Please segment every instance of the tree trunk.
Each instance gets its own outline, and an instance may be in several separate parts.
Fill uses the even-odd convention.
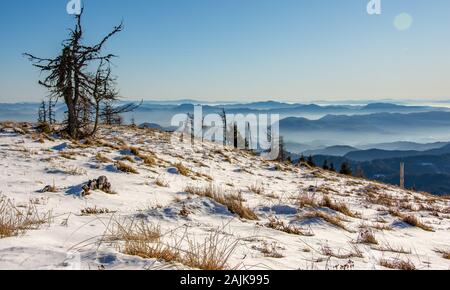
[[[93,129],[91,133],[91,136],[95,135],[98,129],[99,120],[100,110],[100,103],[97,102],[96,105],[95,114],[95,118],[94,125]]]

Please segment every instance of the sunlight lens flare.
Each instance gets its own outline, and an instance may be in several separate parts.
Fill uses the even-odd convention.
[[[413,17],[409,14],[405,12],[396,16],[394,20],[394,25],[397,30],[402,31],[408,30],[412,25],[413,23]]]

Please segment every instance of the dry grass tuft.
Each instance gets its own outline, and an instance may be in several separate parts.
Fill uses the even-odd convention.
[[[131,163],[136,163],[134,158],[130,156],[123,156],[121,159],[121,161],[127,161]]]
[[[436,250],[434,251],[442,255],[443,258],[446,259],[450,260],[450,250]]]
[[[178,171],[181,175],[186,176],[186,177],[189,176],[189,175],[191,171],[180,162],[180,163],[175,164],[174,166]]]
[[[111,163],[114,161],[109,158],[105,156],[100,153],[97,153],[96,156],[96,160],[102,163]]]
[[[371,249],[374,250],[382,252],[388,252],[400,254],[408,254],[408,255],[412,253],[411,250],[407,249],[403,248],[405,247],[399,246],[395,247],[388,243],[384,243],[383,245],[377,246],[372,246]]]
[[[368,244],[377,245],[378,243],[372,230],[366,228],[361,230],[358,235],[357,242],[363,244]]]
[[[339,259],[363,258],[364,258],[364,256],[361,250],[355,245],[351,245],[352,249],[350,251],[340,252],[335,252],[328,246],[323,246],[321,249],[320,253],[325,256],[329,257],[333,257]]]
[[[278,259],[283,258],[284,258],[284,255],[279,252],[279,248],[280,248],[276,242],[270,243],[266,242],[268,241],[263,241],[261,247],[253,246],[252,249],[260,251],[265,257]]]
[[[140,151],[138,147],[130,147],[129,149],[132,154],[136,156],[139,156],[140,155]]]
[[[156,165],[157,165],[157,163],[155,157],[148,155],[140,154],[138,157],[143,161],[145,165],[152,167]]]
[[[218,231],[205,238],[202,242],[197,242],[185,235],[178,239],[175,239],[173,243],[169,244],[163,241],[164,235],[161,234],[160,227],[152,224],[148,224],[143,221],[138,222],[132,221],[117,222],[108,240],[112,240],[118,242],[118,249],[123,253],[129,255],[138,256],[145,259],[153,259],[162,260],[171,263],[179,263],[192,268],[204,270],[223,270],[228,269],[228,261],[238,245],[238,241],[232,241],[228,238],[222,238]],[[183,244],[187,244],[187,249],[183,249],[179,246]]]
[[[105,208],[101,208],[93,207],[95,208],[89,207],[81,210],[81,214],[84,216],[95,215],[107,214],[114,213],[109,210],[110,209]]]
[[[165,188],[169,187],[169,183],[161,177],[158,177],[155,182],[156,185],[160,187],[165,187]]]
[[[261,185],[256,183],[248,187],[248,190],[254,193],[259,195],[263,195],[264,193],[264,187]]]
[[[154,242],[161,238],[162,236],[160,227],[155,225],[152,223],[146,223],[142,220],[132,220],[127,219],[123,220],[116,220],[113,225],[112,229],[110,230],[111,234],[109,237],[109,240],[121,240],[127,242],[139,241]]]
[[[288,234],[298,235],[307,236],[311,236],[311,233],[306,233],[300,228],[294,225],[288,225],[282,221],[275,217],[269,217],[269,221],[266,225],[266,227],[270,228],[275,230],[284,232]]]
[[[118,170],[127,173],[137,174],[139,173],[135,168],[128,164],[121,161],[117,161],[115,165]]]
[[[370,195],[370,191],[369,193],[369,196],[367,196],[367,201],[371,203],[380,205],[388,207],[391,207],[395,205],[396,204],[395,200],[392,199],[392,197],[385,195],[374,195],[376,194]]]
[[[435,230],[431,227],[426,225],[419,220],[419,219],[412,215],[409,215],[402,217],[403,222],[407,223],[408,224],[422,229],[426,231],[432,232]]]
[[[16,236],[24,233],[28,230],[35,230],[39,229],[42,225],[50,223],[51,213],[49,212],[42,214],[39,213],[36,207],[36,205],[31,202],[26,206],[22,208],[17,207],[9,200],[4,197],[0,197],[0,238],[4,238],[9,237]]]
[[[329,196],[325,196],[322,201],[321,206],[329,208],[333,210],[341,213],[347,216],[355,218],[359,218],[361,216],[360,215],[351,211],[346,204],[342,203],[335,203],[334,200],[333,202]]]
[[[393,229],[390,225],[386,225],[381,223],[378,223],[370,225],[371,228],[382,231],[392,231]]]
[[[238,241],[234,241],[229,238],[223,238],[218,232],[213,233],[202,242],[200,243],[188,238],[188,250],[184,254],[182,258],[181,263],[192,268],[204,270],[224,270],[228,269],[228,261],[233,253],[234,253],[238,245]]]
[[[397,210],[392,210],[392,208],[389,212],[391,215],[399,218],[405,223],[415,227],[420,228],[426,231],[433,232],[434,232],[434,229],[431,227],[426,225],[413,215],[405,215],[401,213]]]
[[[240,217],[244,219],[253,220],[258,220],[257,216],[250,208],[246,207],[243,203],[242,197],[238,194],[224,194],[222,190],[213,184],[209,184],[209,185],[202,187],[187,186],[184,191],[188,193],[209,198],[220,204],[226,206],[230,212],[236,214]]]
[[[101,140],[97,140],[98,144],[104,147],[110,148],[116,150],[121,150],[122,148],[122,146],[116,144]]]
[[[416,270],[416,268],[414,264],[410,261],[405,261],[400,259],[386,260],[388,259],[383,259],[379,261],[380,266],[390,269],[401,270],[407,271],[411,271]]]
[[[315,208],[319,207],[319,206],[313,194],[300,194],[297,198],[297,202],[300,208],[308,207]]]
[[[76,160],[75,155],[76,157],[77,153],[68,151],[63,151],[59,152],[59,154],[62,158],[70,160]]]
[[[321,211],[312,211],[314,212],[309,212],[300,216],[299,217],[300,220],[304,220],[318,218],[323,220],[339,228],[349,231],[346,226],[342,223],[342,219],[336,216],[331,215]]]

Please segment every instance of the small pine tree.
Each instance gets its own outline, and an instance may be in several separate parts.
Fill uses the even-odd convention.
[[[301,155],[299,162],[301,163],[305,163],[306,161],[305,157],[303,156],[305,155]]]
[[[328,160],[325,160],[322,168],[325,170],[330,170],[330,168],[328,164]]]
[[[278,161],[282,162],[286,160],[285,148],[284,141],[283,137],[280,136],[279,138],[278,151],[279,149]]]
[[[46,106],[45,101],[42,101],[41,105],[38,112],[38,122],[41,123],[47,123],[47,110]]]
[[[336,171],[334,164],[335,163],[331,163],[329,167],[329,170],[333,172],[337,172]]]
[[[50,99],[48,103],[48,122],[51,126],[52,125],[56,123],[55,108],[55,103],[53,103],[51,99]]]
[[[310,155],[308,158],[307,163],[309,166],[314,167],[317,165],[315,163],[312,156]]]
[[[236,150],[237,149],[239,144],[238,143],[238,136],[239,132],[238,131],[238,127],[236,123],[234,123],[233,126],[233,146]]]
[[[364,172],[361,166],[358,166],[356,174],[356,177],[362,178],[366,177],[365,176]]]
[[[343,163],[342,163],[341,167],[340,174],[347,175],[351,176],[352,175],[352,171],[349,164],[347,163],[349,162],[345,162]]]
[[[288,157],[287,156],[286,161],[288,164],[292,164],[293,163],[292,158],[289,154]]]

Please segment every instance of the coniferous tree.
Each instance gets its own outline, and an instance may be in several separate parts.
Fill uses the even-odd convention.
[[[56,123],[56,119],[55,104],[52,100],[51,97],[48,102],[48,122],[51,126],[52,125]]]
[[[328,160],[325,160],[323,166],[321,167],[325,170],[330,170],[330,168],[328,164]]]
[[[306,159],[304,155],[302,154],[299,160],[299,163],[302,164],[306,163]]]
[[[38,123],[47,123],[47,110],[46,106],[45,101],[42,101],[41,105],[38,112]]]
[[[311,154],[308,158],[307,163],[309,166],[313,167],[317,166],[316,165],[313,159],[312,155]]]
[[[348,162],[343,162],[345,163],[342,163],[341,167],[340,174],[347,175],[351,176],[352,175],[352,171]]]
[[[238,133],[238,128],[237,123],[234,123],[233,126],[233,146],[236,150],[237,149],[239,144],[238,144],[239,142],[238,137],[239,131]]]
[[[330,171],[335,172],[336,172],[336,170],[334,164],[335,163],[331,163],[329,169]]]
[[[222,109],[222,113],[221,111],[220,116],[222,120],[223,130],[223,146],[227,146],[228,142],[227,138],[228,130],[227,117],[225,109]]]
[[[357,171],[355,176],[360,178],[364,178],[365,176],[364,172],[361,166],[358,166]]]
[[[280,136],[279,139],[278,149],[279,151],[278,161],[283,162],[286,158],[284,141],[283,137]]]

